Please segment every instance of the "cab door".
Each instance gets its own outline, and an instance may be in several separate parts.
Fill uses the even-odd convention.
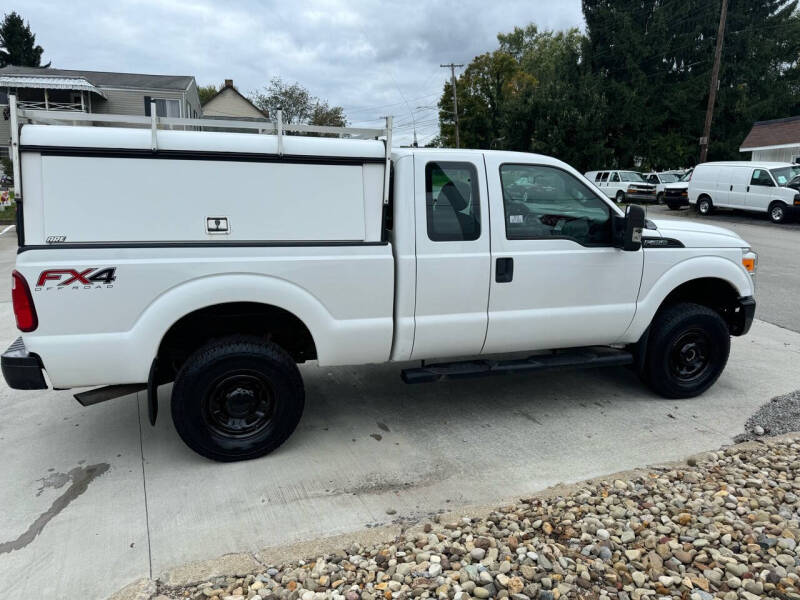
[[[746,174],[750,175],[747,188],[746,200],[744,204],[744,208],[766,212],[775,195],[774,192],[776,186],[770,174],[766,169],[758,168],[759,169],[748,170]]]
[[[492,236],[492,268],[488,329],[484,354],[615,343],[625,333],[634,316],[643,267],[643,250],[628,252],[612,247],[611,216],[617,214],[609,203],[584,184],[576,173],[559,165],[528,163],[503,163],[496,156],[486,155],[490,197]]]
[[[488,321],[487,309],[490,273],[490,239],[487,190],[483,155],[472,152],[418,152],[414,158],[417,281],[416,285],[415,330],[411,359],[478,355],[484,343]]]

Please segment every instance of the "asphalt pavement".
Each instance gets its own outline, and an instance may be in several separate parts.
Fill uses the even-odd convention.
[[[645,388],[626,368],[552,373],[407,386],[399,378],[400,365],[324,368],[311,364],[301,367],[307,390],[307,410],[295,435],[276,452],[259,460],[233,464],[215,464],[194,454],[181,443],[168,417],[169,387],[161,388],[161,417],[154,428],[148,424],[143,393],[84,408],[76,403],[70,391],[13,391],[0,383],[0,457],[0,583],[5,596],[103,598],[134,579],[157,575],[176,564],[238,551],[250,551],[422,517],[438,511],[503,501],[563,482],[569,482],[682,457],[727,443],[744,430],[745,422],[767,399],[799,389],[800,323],[782,302],[795,306],[800,283],[790,264],[796,259],[800,229],[742,219],[732,224],[712,216],[712,222],[736,229],[761,253],[757,318],[749,336],[734,339],[729,365],[716,385],[702,397],[683,401],[662,400]],[[8,345],[17,336],[7,286],[0,286],[0,340]],[[8,281],[15,248],[13,234],[0,236],[0,277]]]

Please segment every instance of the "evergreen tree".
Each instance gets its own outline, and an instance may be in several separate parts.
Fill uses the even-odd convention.
[[[36,37],[31,31],[29,25],[25,23],[20,15],[14,12],[5,15],[0,28],[0,67],[4,67],[9,65],[35,67],[49,67],[50,63],[41,66],[41,57],[44,50],[40,45],[36,45]]]

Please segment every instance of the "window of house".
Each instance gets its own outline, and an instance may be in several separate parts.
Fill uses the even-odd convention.
[[[3,105],[8,104],[8,89],[6,88],[0,88],[0,105]]]
[[[150,116],[151,114],[151,102],[155,102],[156,106],[156,114],[160,117],[181,117],[181,111],[180,100],[176,99],[170,99],[154,98],[147,96],[144,98],[145,106],[145,115]]]
[[[470,163],[456,162],[428,162],[425,168],[427,227],[428,237],[433,241],[469,241],[478,239],[480,235],[480,215],[477,172],[475,166]]]
[[[611,212],[609,206],[574,176],[563,170],[550,166],[510,164],[500,166],[500,173],[504,201],[506,236],[510,240],[567,238],[583,245],[611,245]]]

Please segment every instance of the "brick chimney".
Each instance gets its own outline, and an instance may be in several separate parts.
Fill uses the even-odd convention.
[[[233,80],[231,79],[225,79],[224,87],[227,88],[233,88]]]

